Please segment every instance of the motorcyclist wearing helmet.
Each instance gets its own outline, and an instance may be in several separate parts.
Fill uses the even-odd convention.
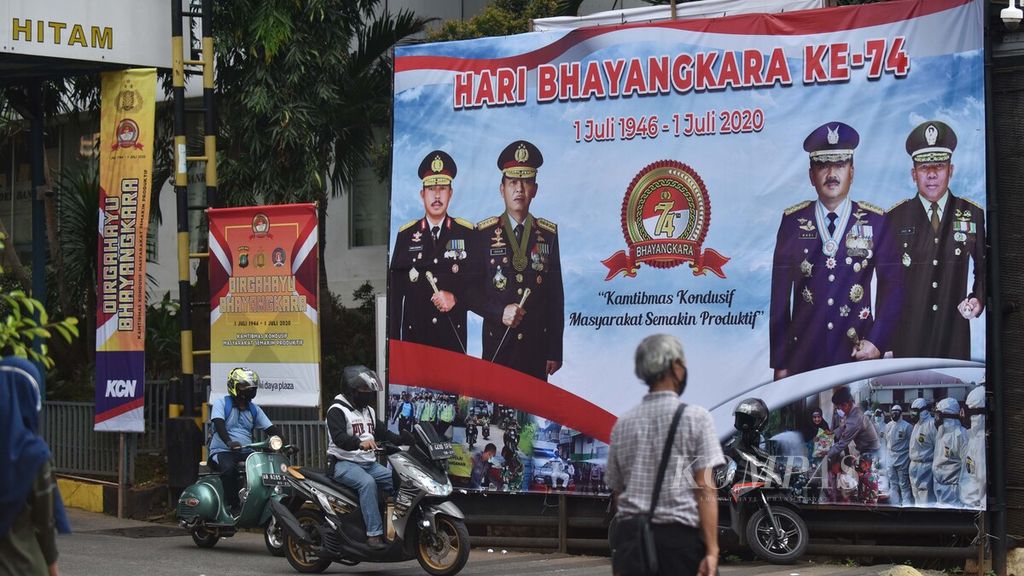
[[[747,448],[767,458],[767,455],[761,450],[762,434],[767,423],[769,415],[769,411],[764,401],[758,398],[747,398],[737,404],[734,410],[734,427],[740,434],[740,442]]]
[[[934,488],[937,504],[942,507],[959,507],[961,503],[959,497],[960,488],[959,484],[962,467],[968,440],[967,434],[960,422],[960,405],[955,398],[945,398],[935,405],[938,423],[932,467]]]
[[[239,488],[237,464],[245,460],[250,452],[242,450],[242,446],[253,443],[253,428],[263,429],[268,437],[281,434],[264,412],[254,401],[260,384],[260,378],[256,372],[243,366],[234,369],[228,374],[227,385],[228,395],[214,399],[210,412],[210,421],[214,428],[209,447],[209,460],[220,474],[226,497],[226,502],[229,507],[239,504],[238,494]]]
[[[909,451],[911,485],[915,506],[926,506],[935,501],[933,486],[932,465],[934,453],[935,436],[937,432],[935,419],[928,409],[928,402],[923,398],[916,398],[911,405],[911,419],[914,423]]]
[[[337,395],[328,410],[326,419],[329,433],[328,461],[336,461],[331,472],[334,479],[340,483],[357,491],[366,528],[367,546],[374,549],[386,549],[383,523],[378,506],[378,488],[390,495],[394,490],[391,471],[376,462],[377,439],[395,443],[411,443],[411,435],[406,431],[401,436],[389,431],[385,423],[378,419],[374,408],[378,393],[384,388],[375,373],[364,366],[352,366],[344,368],[342,380],[342,393]]]

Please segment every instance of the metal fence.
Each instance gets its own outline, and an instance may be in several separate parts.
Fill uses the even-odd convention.
[[[295,465],[309,467],[322,470],[326,465],[327,437],[327,429],[324,421],[284,421],[275,423],[288,443],[297,447],[299,451],[291,457],[291,463]]]
[[[86,402],[69,402],[47,401],[42,433],[51,449],[55,471],[59,473],[98,475],[117,477],[118,466],[119,435],[115,433],[99,432],[94,431],[94,404]],[[134,442],[136,435],[127,436]]]
[[[93,429],[95,404],[91,402],[46,401],[42,434],[50,446],[55,470],[59,473],[116,477],[118,472],[119,433],[98,432]],[[294,464],[322,469],[326,464],[327,433],[324,421],[318,419],[318,410],[305,408],[271,408],[266,410],[272,418],[290,417],[294,419],[275,421],[287,441],[300,449],[292,458]],[[157,453],[165,451],[168,381],[146,382],[144,413],[147,431],[142,434],[126,433],[126,443],[128,482],[133,483],[136,456],[141,453]]]

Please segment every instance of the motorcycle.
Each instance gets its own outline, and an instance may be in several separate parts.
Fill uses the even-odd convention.
[[[490,424],[488,418],[481,418],[480,421],[481,432],[482,438],[486,441],[490,439]]]
[[[477,424],[473,421],[469,421],[466,426],[466,442],[470,447],[475,446],[477,440],[478,428]]]
[[[271,502],[273,514],[285,531],[286,557],[293,568],[300,573],[321,573],[334,562],[350,566],[363,562],[399,562],[415,558],[427,573],[437,576],[450,576],[458,573],[468,560],[470,541],[463,514],[457,506],[448,500],[453,488],[446,474],[447,460],[455,455],[451,443],[440,439],[431,426],[414,426],[415,443],[406,451],[385,443],[387,458],[397,478],[393,512],[391,516],[395,537],[380,551],[366,545],[365,527],[357,492],[314,470],[292,467],[288,469],[287,480],[298,497],[290,507],[281,502]]]
[[[820,488],[821,467],[811,471],[801,466],[793,467],[760,449],[759,442],[767,417],[753,423],[741,413],[743,405],[751,400],[764,404],[758,398],[742,401],[737,408],[736,428],[740,433],[725,446],[726,463],[715,469],[715,480],[720,492],[729,501],[731,529],[738,537],[741,545],[746,545],[761,559],[776,564],[791,564],[804,554],[809,542],[809,530],[799,512],[800,503],[817,501],[812,494]]]
[[[271,514],[269,503],[282,500],[290,494],[284,476],[289,461],[282,451],[294,449],[290,446],[284,447],[281,437],[273,436],[267,440],[243,446],[241,450],[252,450],[245,460],[238,464],[241,489],[239,493],[240,507],[234,511],[228,509],[220,474],[204,466],[197,481],[182,492],[178,500],[176,512],[179,519],[179,525],[189,532],[195,544],[201,548],[212,548],[220,539],[233,536],[239,528],[264,527],[264,544],[273,556],[284,556],[282,531]]]

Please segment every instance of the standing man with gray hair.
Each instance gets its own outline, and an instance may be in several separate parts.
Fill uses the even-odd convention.
[[[716,574],[718,561],[717,522],[718,517],[716,491],[711,478],[712,468],[725,462],[711,416],[703,407],[688,405],[682,415],[669,452],[669,459],[657,505],[651,515],[660,575],[684,576],[693,575],[709,576]],[[606,477],[616,503],[618,516],[634,516],[649,513],[662,451],[668,440],[668,432],[686,384],[687,372],[681,341],[669,335],[660,334],[647,337],[638,346],[635,355],[635,374],[650,387],[641,404],[620,417],[612,430]]]

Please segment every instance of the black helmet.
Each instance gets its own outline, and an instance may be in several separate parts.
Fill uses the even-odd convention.
[[[232,370],[229,374],[227,381],[227,389],[230,396],[240,399],[246,402],[252,401],[255,397],[259,387],[260,379],[257,373],[249,368],[239,367]]]
[[[734,428],[741,432],[762,432],[770,414],[764,401],[758,398],[748,398],[740,402],[734,410]]]
[[[383,387],[375,372],[364,366],[358,365],[346,367],[343,371],[342,382],[344,395],[355,406],[360,409],[375,403],[377,394]]]

